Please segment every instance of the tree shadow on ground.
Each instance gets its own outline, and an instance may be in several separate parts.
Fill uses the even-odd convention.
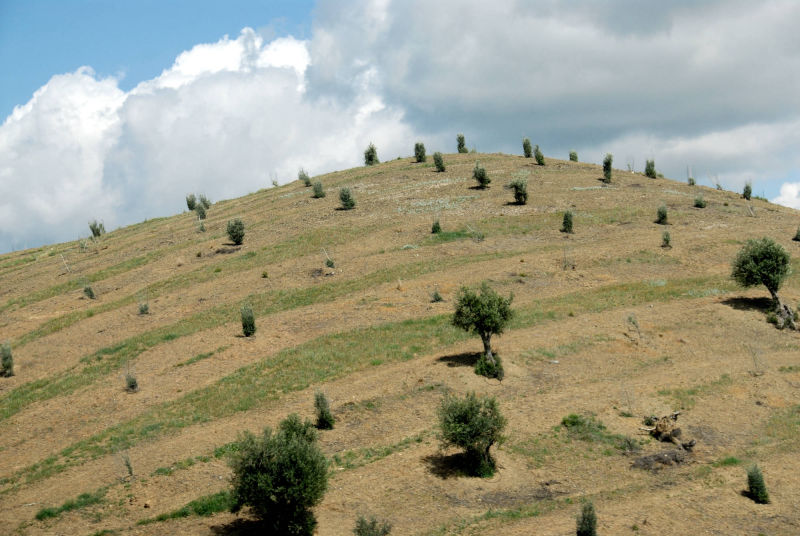
[[[221,536],[262,536],[270,533],[268,528],[261,521],[253,519],[243,519],[239,518],[230,523],[218,525],[214,525],[210,527],[213,534]]]
[[[464,452],[448,455],[441,453],[435,453],[423,457],[422,460],[432,474],[442,479],[454,478],[456,477],[471,476],[471,467],[468,456]]]
[[[456,367],[460,366],[467,367],[474,367],[481,355],[481,352],[467,352],[463,353],[441,356],[436,361],[446,363],[448,367]]]
[[[771,298],[765,297],[754,298],[742,297],[734,297],[723,300],[722,303],[731,307],[737,310],[755,310],[763,312],[768,312],[774,309],[774,304]]]

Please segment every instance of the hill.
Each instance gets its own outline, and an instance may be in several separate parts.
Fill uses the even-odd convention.
[[[729,192],[616,170],[606,186],[599,166],[547,158],[545,167],[523,157],[497,154],[448,154],[445,173],[406,158],[317,177],[328,193],[317,200],[300,181],[211,205],[201,231],[194,212],[152,220],[109,232],[95,241],[78,241],[0,256],[0,338],[12,344],[15,376],[0,379],[0,525],[18,534],[246,534],[256,530],[245,512],[237,516],[223,510],[231,473],[224,458],[241,431],[273,427],[290,412],[313,418],[314,392],[325,392],[338,423],[321,434],[321,447],[332,463],[329,490],[316,512],[319,534],[350,534],[358,514],[391,520],[394,534],[572,534],[581,500],[594,501],[602,534],[718,533],[793,534],[800,532],[800,488],[796,471],[800,422],[800,335],[765,322],[770,297],[765,288],[739,289],[730,278],[730,262],[747,239],[770,235],[794,256],[793,269],[780,294],[794,306],[800,299],[796,211]],[[444,394],[469,391],[494,395],[508,421],[505,441],[496,449],[499,471],[489,480],[460,475],[452,451],[439,449],[436,411]],[[486,281],[503,296],[512,293],[515,315],[507,332],[492,341],[506,368],[503,382],[478,376],[471,369],[482,342],[449,325],[459,287]],[[677,424],[698,443],[683,462],[650,470],[633,467],[634,460],[669,448],[641,431],[643,417],[681,411]],[[761,506],[742,496],[747,466],[760,465],[773,503]],[[243,338],[239,308],[251,305],[256,317],[256,336]],[[238,216],[246,232],[242,246],[229,243],[225,223]],[[506,183],[527,179],[529,203],[516,206]],[[493,181],[487,190],[475,189],[472,171],[477,159]],[[357,204],[353,210],[337,210],[339,187],[349,187]],[[574,212],[574,234],[560,232],[564,211]],[[668,210],[668,225],[653,223],[662,203]],[[125,391],[127,374],[137,378],[138,392]],[[663,231],[670,232],[670,247],[662,247]],[[694,207],[696,196],[705,198],[706,208]],[[443,233],[430,233],[437,218]]]

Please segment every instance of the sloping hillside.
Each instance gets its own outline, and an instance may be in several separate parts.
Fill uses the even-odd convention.
[[[551,159],[539,167],[531,159],[499,154],[449,154],[445,173],[407,158],[317,177],[328,194],[316,200],[300,181],[211,205],[202,232],[194,212],[147,221],[105,234],[98,241],[73,242],[0,256],[0,339],[11,342],[16,376],[0,379],[0,526],[18,534],[246,534],[257,530],[246,513],[201,515],[184,505],[201,498],[210,505],[230,484],[225,455],[241,431],[274,426],[290,412],[312,418],[314,392],[324,391],[338,422],[333,430],[321,432],[321,447],[332,462],[328,493],[316,511],[319,535],[350,535],[357,515],[374,515],[392,522],[394,534],[570,534],[582,499],[594,501],[601,534],[734,533],[800,534],[800,490],[796,468],[800,422],[800,335],[767,324],[768,294],[764,288],[741,290],[730,279],[730,261],[748,238],[771,236],[796,258],[781,297],[795,306],[800,300],[800,246],[792,240],[800,220],[796,211],[727,192],[615,170],[611,184],[603,185],[599,166]],[[453,450],[439,450],[436,410],[445,392],[495,395],[507,420],[506,439],[496,452],[500,470],[489,480],[463,476],[451,465]],[[505,334],[492,339],[507,371],[502,382],[475,375],[472,366],[481,342],[449,325],[458,288],[483,281],[513,299],[514,319]],[[684,463],[650,471],[631,467],[635,458],[667,449],[640,430],[643,415],[665,415],[680,409],[679,425],[697,444]],[[759,506],[741,494],[751,464],[761,466],[773,503]],[[528,180],[529,203],[517,206],[505,185],[518,178]],[[226,221],[242,218],[247,231],[241,248],[228,243]],[[583,437],[560,423],[569,414],[581,415],[597,432]],[[245,303],[256,312],[256,336],[242,337],[240,307]],[[478,160],[493,181],[487,190],[475,189],[471,171]],[[356,201],[355,210],[337,210],[340,187],[349,187]],[[574,234],[559,232],[566,210],[574,212]],[[653,223],[661,204],[668,209],[668,226]],[[137,378],[139,392],[126,392],[126,374]],[[662,247],[662,232],[670,233],[671,248]],[[706,208],[694,208],[696,196],[705,198]],[[444,232],[430,233],[437,218]]]

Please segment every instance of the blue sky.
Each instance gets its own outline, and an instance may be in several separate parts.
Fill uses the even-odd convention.
[[[84,65],[90,66],[101,76],[124,74],[119,84],[122,89],[129,90],[141,81],[155,77],[171,65],[177,55],[199,43],[215,42],[226,34],[234,36],[247,26],[260,30],[266,35],[293,35],[301,39],[309,34],[313,4],[312,0],[229,0],[223,1],[195,0],[0,0],[0,72],[5,73],[0,88],[0,115],[4,118],[10,114],[14,106],[27,102],[35,91],[46,83],[54,74],[72,72]]]
[[[108,229],[182,211],[187,192],[205,193],[215,200],[234,197],[295,179],[300,166],[313,175],[360,165],[365,146],[374,141],[381,159],[412,154],[414,142],[422,140],[430,151],[454,152],[456,132],[464,132],[468,146],[484,152],[521,153],[521,138],[528,137],[549,157],[564,158],[574,148],[582,161],[598,163],[611,151],[617,168],[641,171],[649,158],[666,177],[685,181],[688,166],[699,184],[719,183],[735,192],[751,181],[754,194],[800,209],[800,42],[796,37],[800,3],[793,0],[676,0],[669,2],[570,0],[326,0],[306,1],[0,0],[0,253],[86,237],[88,220],[102,220]]]

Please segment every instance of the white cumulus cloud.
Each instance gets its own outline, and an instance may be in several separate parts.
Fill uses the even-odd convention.
[[[387,154],[399,154],[412,136],[400,110],[389,107],[366,85],[347,102],[307,96],[305,72],[310,60],[306,42],[287,37],[268,42],[248,27],[235,40],[225,37],[216,43],[198,45],[178,56],[171,68],[125,93],[113,78],[99,79],[87,67],[70,74],[54,76],[28,103],[16,109],[0,128],[0,251],[88,235],[87,220],[102,219],[109,228],[182,210],[186,192],[201,192],[216,200],[242,195],[270,185],[273,177],[284,183],[295,178],[301,165],[312,174],[359,165],[364,148],[372,140]]]

